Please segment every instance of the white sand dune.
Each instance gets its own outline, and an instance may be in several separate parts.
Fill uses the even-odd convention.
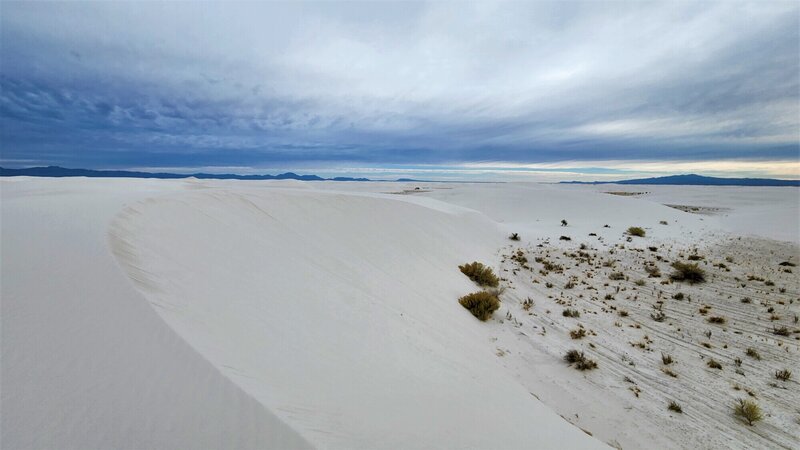
[[[108,180],[2,179],[2,371],[0,443],[3,449],[34,449],[303,448],[311,445],[275,415],[236,386],[171,330],[145,301],[116,262],[107,243],[107,228],[112,217],[128,202],[182,188],[181,184],[152,181]]]
[[[173,328],[247,392],[282,417],[312,443],[325,448],[523,448],[533,443],[550,448],[567,443],[574,449],[601,445],[550,411],[505,372],[494,357],[489,334],[454,299],[476,289],[455,267],[467,260],[491,257],[504,236],[481,215],[436,202],[280,189],[256,191],[215,191],[165,197],[128,206],[111,231],[115,252],[151,303]]]
[[[418,195],[384,195],[420,184],[53,179],[2,179],[2,448],[519,448],[659,447],[696,445],[704,430],[670,418],[661,406],[633,402],[621,378],[628,368],[615,357],[627,340],[599,334],[601,369],[586,374],[563,365],[560,354],[571,344],[561,319],[548,316],[556,303],[548,291],[505,261],[510,231],[522,233],[520,247],[535,251],[569,252],[595,232],[594,243],[626,245],[622,231],[632,224],[646,228],[649,237],[616,254],[622,264],[637,263],[642,245],[680,248],[707,245],[731,229],[717,217],[690,214],[664,206],[676,193],[644,198],[611,196],[587,188],[523,184],[430,184]],[[479,323],[455,299],[477,289],[456,267],[474,259],[493,264],[512,285],[493,321]],[[783,428],[774,428],[772,441],[740,433],[727,412],[687,405],[687,415],[725,428],[708,446],[784,445],[793,441]],[[643,374],[639,384],[651,386],[657,400],[680,391],[666,389],[659,372]],[[569,300],[598,316],[587,316],[587,326],[606,326],[598,305],[579,298]],[[528,294],[536,297],[535,315],[523,318],[519,303]],[[765,209],[766,217],[780,216],[789,196]],[[790,221],[767,233],[784,237],[792,232]],[[703,383],[706,372],[688,370],[685,379]],[[792,417],[783,414],[769,426],[785,427]],[[800,289],[787,274],[788,297]],[[643,303],[641,314],[647,319],[651,305]],[[688,361],[695,350],[675,354]],[[732,215],[741,206],[729,200]],[[786,358],[796,360],[796,344]]]

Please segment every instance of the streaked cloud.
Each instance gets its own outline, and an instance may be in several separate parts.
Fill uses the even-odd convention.
[[[796,2],[709,2],[251,3],[4,3],[0,23],[2,164],[23,160],[84,167],[177,167],[320,168],[428,165],[476,169],[475,164],[497,162],[518,168],[562,161],[593,161],[573,167],[607,166],[622,160],[644,167],[696,168],[719,173],[798,174],[784,165],[764,166],[764,161],[795,163],[800,157],[800,8]]]

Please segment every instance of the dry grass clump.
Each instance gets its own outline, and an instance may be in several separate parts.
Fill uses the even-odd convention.
[[[662,363],[665,365],[669,365],[673,363],[674,361],[671,355],[662,353],[661,355]]]
[[[717,361],[712,358],[711,357],[707,363],[708,367],[721,370],[722,369],[722,365]]]
[[[759,405],[753,401],[748,399],[739,399],[734,405],[734,414],[737,416],[742,418],[747,421],[751,427],[754,423],[763,419],[763,413]]]
[[[570,331],[570,337],[573,339],[580,339],[586,336],[586,332],[584,328],[578,328]]]
[[[564,359],[567,363],[573,365],[576,369],[581,371],[590,370],[597,368],[597,363],[594,361],[586,357],[584,353],[574,349],[570,350],[565,354]]]
[[[520,239],[519,234],[517,233],[512,233],[509,237],[510,240],[515,241],[519,241]]]
[[[789,331],[787,327],[786,326],[783,326],[779,327],[773,327],[773,334],[783,336],[789,336]]]
[[[580,317],[580,313],[578,310],[570,308],[566,308],[561,314],[565,317],[575,318]]]
[[[459,303],[465,308],[469,310],[475,317],[482,321],[487,321],[500,306],[500,302],[496,294],[485,291],[480,291],[463,296],[459,299]]]
[[[622,280],[626,277],[625,276],[622,272],[614,272],[609,275],[609,279],[615,281]]]
[[[775,372],[775,378],[782,381],[787,381],[791,378],[792,374],[792,372],[791,371],[787,369],[783,369]]]
[[[724,317],[718,316],[712,316],[707,319],[708,323],[719,324],[723,324],[727,321]]]
[[[646,233],[644,229],[640,227],[636,227],[632,226],[627,229],[627,233],[632,236],[642,237],[646,237],[645,236]]]
[[[666,318],[667,317],[665,313],[664,312],[660,310],[650,314],[651,318],[657,322],[663,322]]]
[[[499,280],[491,268],[477,261],[458,266],[463,274],[481,286],[496,287],[499,285]]]
[[[672,296],[673,299],[678,300],[682,300],[684,299],[684,295],[682,292],[678,292]]]
[[[692,263],[675,262],[671,265],[674,270],[670,277],[673,281],[686,281],[692,284],[705,281],[705,271],[699,267],[697,263],[692,264]]]
[[[757,350],[751,347],[746,349],[746,355],[753,358],[757,360],[761,360],[761,356]]]
[[[677,413],[682,413],[682,409],[680,405],[676,402],[674,401],[670,401],[668,405],[668,409]]]

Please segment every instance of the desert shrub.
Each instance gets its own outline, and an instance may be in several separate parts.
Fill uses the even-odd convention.
[[[657,322],[662,322],[666,319],[666,315],[664,312],[660,311],[655,311],[657,312],[651,313],[651,318]]]
[[[567,236],[562,235],[562,236],[559,237],[559,240],[567,241],[571,241],[571,238]]]
[[[719,324],[724,324],[726,321],[724,317],[716,316],[711,316],[713,317],[710,317],[706,320],[710,323]]]
[[[627,317],[629,315],[628,311],[624,310],[619,310],[618,313],[619,316],[622,317]]]
[[[659,223],[662,225],[668,225],[668,222],[665,220],[661,220]]]
[[[694,254],[690,255],[689,255],[687,259],[691,261],[699,261],[704,259],[704,257],[700,255]]]
[[[746,349],[746,355],[753,358],[757,360],[761,360],[761,356],[757,350],[751,347]]]
[[[715,369],[722,369],[722,365],[717,361],[712,358],[711,357],[707,363],[708,367]]]
[[[565,226],[564,227],[568,226],[568,223],[566,219],[562,219],[561,222],[561,226]]]
[[[568,308],[564,310],[563,309],[562,315],[565,317],[576,318],[580,317],[580,313],[579,311],[575,309]]]
[[[642,279],[635,281],[635,284],[638,286],[642,286],[646,285],[646,281]]]
[[[662,353],[661,355],[662,363],[665,365],[669,365],[673,363],[674,361],[671,355]]]
[[[622,280],[626,277],[625,276],[622,272],[614,272],[609,275],[609,279],[615,281]]]
[[[782,381],[788,381],[791,377],[792,373],[791,371],[787,369],[783,369],[775,372],[775,378]]]
[[[512,233],[509,237],[510,240],[515,241],[519,241],[520,239],[519,234],[517,233]]]
[[[586,334],[586,333],[585,329],[581,328],[576,328],[578,329],[572,330],[570,332],[570,337],[573,339],[579,339],[583,338]]]
[[[487,321],[500,306],[499,298],[491,292],[484,291],[480,291],[463,296],[459,299],[459,303],[465,308],[469,310],[475,317],[482,321]]]
[[[634,226],[627,228],[627,233],[632,236],[643,237],[645,237],[646,232],[643,228],[639,227],[632,227]]]
[[[748,399],[739,399],[734,405],[734,414],[746,420],[751,427],[754,423],[763,419],[763,414],[759,405],[753,401]]]
[[[796,265],[797,264],[787,261],[785,261],[778,264],[781,266],[795,267]]]
[[[786,326],[783,326],[779,327],[773,327],[773,334],[783,336],[789,336],[789,331],[787,327]]]
[[[578,370],[584,371],[587,370],[591,370],[597,367],[597,363],[594,361],[586,357],[584,353],[574,349],[570,350],[565,354],[564,359],[568,364],[572,364]]]
[[[742,298],[741,301],[743,303],[750,303],[753,301],[748,297],[744,297],[746,298]]]
[[[677,413],[682,413],[682,409],[680,405],[676,402],[674,401],[670,401],[668,405],[668,409]]]
[[[679,262],[674,262],[672,265],[674,271],[670,276],[671,279],[677,281],[686,281],[692,284],[705,281],[705,271],[695,263],[695,264]]]
[[[497,287],[499,284],[499,280],[491,268],[479,262],[473,262],[459,266],[459,268],[463,274],[481,286]]]
[[[673,299],[678,300],[683,300],[684,298],[684,294],[680,292],[678,292],[672,296]]]

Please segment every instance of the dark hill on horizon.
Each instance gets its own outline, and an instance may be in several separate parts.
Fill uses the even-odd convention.
[[[0,167],[0,176],[22,176],[45,177],[80,177],[131,178],[166,179],[183,179],[187,178],[208,179],[262,180],[290,180],[313,181],[372,181],[366,178],[355,178],[347,177],[323,178],[316,175],[299,175],[292,172],[288,172],[276,175],[248,175],[196,173],[192,174],[158,173],[118,170],[73,169],[56,166],[49,166],[45,167],[35,167],[19,169],[12,169]]]
[[[561,184],[609,184],[632,185],[686,185],[709,186],[800,186],[800,180],[788,180],[761,178],[723,178],[703,176],[695,174],[685,174],[660,177],[614,181],[594,181],[590,182],[574,181],[562,181]]]

